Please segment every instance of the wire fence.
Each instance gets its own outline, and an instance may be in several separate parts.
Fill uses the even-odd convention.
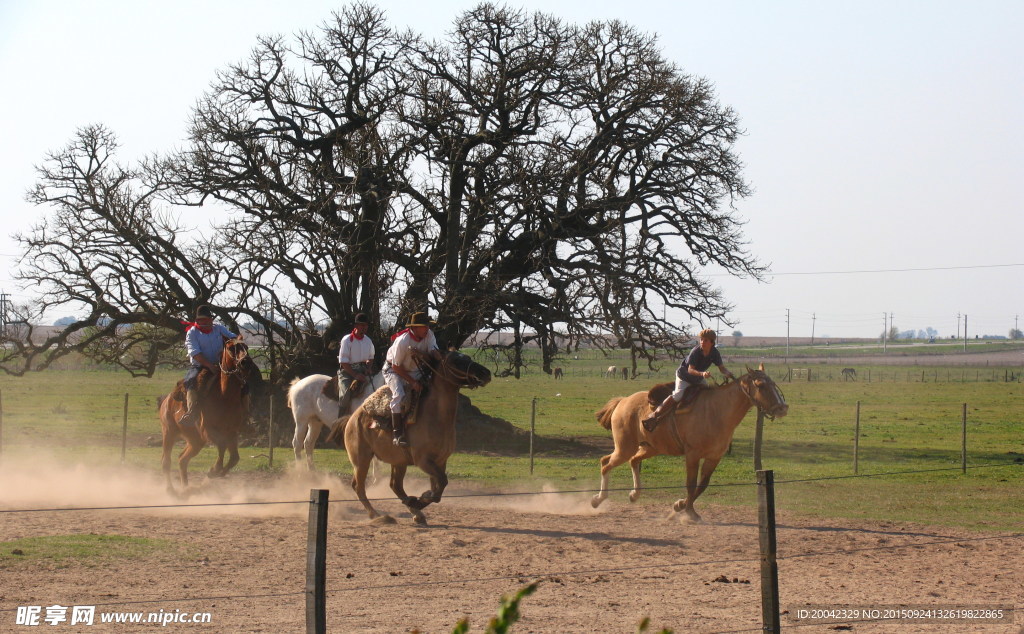
[[[339,504],[359,503],[352,499],[328,499],[328,491],[312,490],[310,500],[293,500],[72,507],[0,509],[0,514],[43,513],[213,507],[225,507],[310,504],[309,552],[306,590],[289,592],[203,595],[99,602],[90,604],[94,607],[119,607],[163,603],[179,603],[203,601],[244,600],[307,596],[307,631],[324,631],[326,617],[323,612],[325,596],[346,593],[434,586],[443,586],[501,581],[521,582],[559,577],[623,573],[708,565],[761,562],[763,571],[766,555],[763,551],[760,557],[719,558],[715,559],[575,569],[549,569],[494,576],[462,576],[451,579],[348,586],[344,588],[326,589],[323,571],[317,583],[312,582],[311,562],[315,560],[313,552],[326,549],[326,520],[328,503]],[[852,556],[859,553],[889,551],[928,546],[941,546],[1024,539],[1024,532],[1007,534],[937,539],[929,541],[796,553],[779,556],[772,551],[770,558],[773,563],[816,557]],[[852,475],[794,479],[774,481],[769,474],[768,484],[772,500],[774,485],[790,485],[831,480],[884,477],[961,470],[957,467],[895,471]],[[573,493],[596,493],[600,489],[580,489],[566,491],[488,492],[453,494],[447,498],[490,498],[516,496],[539,496]],[[891,621],[881,616],[877,618],[847,619],[824,622],[786,624],[786,628]],[[780,631],[781,624],[776,613],[774,622],[758,628],[725,630],[719,632]],[[743,486],[764,488],[764,482],[733,482],[712,484],[707,487],[732,487]],[[1000,467],[1024,467],[1019,461],[972,466],[970,470]],[[318,617],[310,607],[318,593],[321,613]],[[771,528],[774,543],[774,502],[771,502]],[[322,517],[322,526],[314,527],[314,517]],[[0,612],[15,612],[20,608],[3,608]],[[370,501],[388,501],[394,498],[374,498]],[[675,487],[647,487],[651,489],[679,489]],[[630,488],[619,488],[608,491],[626,491]],[[763,534],[764,526],[762,521],[759,529]],[[318,493],[321,509],[316,503]],[[762,573],[762,585],[767,581]],[[1012,620],[1012,605],[1008,609]]]

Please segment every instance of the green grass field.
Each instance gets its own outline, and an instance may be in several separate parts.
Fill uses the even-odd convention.
[[[898,368],[880,366],[872,369],[874,377],[890,374],[891,381],[797,381],[780,383],[790,405],[790,416],[765,423],[763,466],[775,471],[777,504],[780,511],[810,516],[853,518],[960,526],[980,530],[1020,530],[1024,516],[1024,384],[1004,381],[1001,368],[974,382],[960,376],[942,380],[943,368]],[[597,488],[599,459],[610,435],[598,425],[593,415],[607,400],[670,379],[675,364],[667,362],[660,373],[631,381],[602,378],[598,369],[611,364],[607,359],[565,360],[566,379],[557,381],[531,367],[521,379],[497,378],[487,387],[466,393],[482,411],[529,430],[532,401],[536,399],[536,434],[545,438],[578,440],[583,450],[575,455],[537,454],[532,477],[528,455],[496,457],[485,452],[457,453],[448,462],[452,481],[502,491],[540,491],[546,486],[575,491]],[[158,471],[160,450],[152,442],[160,437],[155,398],[166,391],[181,373],[168,371],[148,380],[107,371],[51,371],[20,378],[0,377],[3,418],[3,453],[23,459],[42,446],[62,462],[118,464],[124,403],[128,393],[128,464]],[[709,489],[697,504],[755,505],[752,457],[755,413],[750,412],[735,434],[733,452],[721,462]],[[685,474],[681,458],[659,457],[644,463],[645,504],[678,499]],[[343,450],[319,449],[316,459],[319,468],[346,474],[351,472]],[[267,447],[244,447],[238,471],[268,470]],[[907,473],[852,479],[854,426],[858,401],[860,406],[859,474]],[[961,421],[963,404],[967,404],[968,473],[960,473]],[[611,487],[625,489],[632,484],[627,465],[613,472]],[[216,457],[208,448],[193,463],[192,472],[204,472]],[[276,448],[274,472],[292,461],[291,448]],[[767,366],[773,377],[785,376],[786,366]],[[612,495],[625,500],[625,491],[613,491]],[[282,433],[290,438],[290,424]]]

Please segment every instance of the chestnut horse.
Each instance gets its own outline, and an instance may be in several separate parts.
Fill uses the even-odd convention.
[[[427,523],[421,510],[433,502],[440,502],[443,491],[447,485],[446,464],[456,445],[455,421],[459,390],[463,387],[473,388],[485,386],[491,379],[490,371],[464,354],[454,351],[443,352],[441,361],[421,360],[432,369],[426,394],[418,403],[407,428],[408,447],[400,447],[392,444],[392,432],[371,427],[375,417],[366,409],[373,403],[382,401],[382,387],[352,414],[345,428],[345,446],[354,471],[351,486],[372,520],[379,515],[367,499],[365,485],[368,471],[373,457],[391,465],[390,486],[398,498],[410,510],[417,524]],[[404,479],[409,465],[415,465],[430,477],[430,488],[417,498],[408,496],[404,489]]]
[[[598,507],[608,496],[609,471],[628,460],[631,466],[634,486],[629,495],[630,501],[636,501],[640,492],[640,465],[643,460],[658,455],[685,455],[687,497],[673,503],[674,512],[684,511],[692,521],[701,521],[694,508],[694,502],[707,487],[712,474],[731,443],[735,429],[753,405],[759,407],[771,418],[786,416],[789,408],[780,389],[765,372],[762,364],[759,368],[721,386],[704,390],[690,408],[677,410],[673,419],[662,420],[653,432],[647,432],[640,421],[652,411],[647,392],[643,391],[610,400],[596,415],[602,427],[612,430],[615,448],[611,454],[602,458],[600,492],[591,499],[592,507]],[[696,482],[700,470],[700,483]]]
[[[181,487],[188,487],[188,463],[208,443],[216,445],[218,450],[218,460],[208,473],[209,477],[222,477],[239,462],[238,438],[245,416],[241,393],[248,380],[254,380],[259,369],[248,355],[248,349],[240,337],[225,342],[219,365],[219,372],[214,374],[204,371],[199,378],[199,423],[193,426],[182,426],[178,423],[186,410],[184,382],[180,380],[172,392],[161,399],[159,410],[163,437],[162,467],[169,492],[174,493],[170,472],[171,452],[178,438],[184,438],[186,444],[178,459]],[[224,464],[225,450],[230,453],[228,464]]]

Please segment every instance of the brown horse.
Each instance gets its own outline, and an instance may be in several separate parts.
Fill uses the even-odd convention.
[[[186,444],[178,459],[181,487],[188,487],[188,463],[208,442],[217,445],[219,459],[209,472],[209,477],[222,477],[239,462],[238,435],[244,423],[245,414],[242,399],[242,388],[260,371],[249,356],[247,347],[239,337],[225,342],[219,365],[219,372],[214,374],[204,371],[199,378],[200,399],[198,405],[200,411],[199,424],[192,426],[182,426],[178,423],[186,411],[184,382],[180,380],[172,392],[161,399],[159,410],[163,436],[162,467],[169,492],[174,492],[170,473],[171,451],[179,438],[184,438]],[[228,464],[224,464],[225,450],[230,453]]]
[[[596,508],[608,497],[609,471],[628,460],[632,469],[634,487],[629,496],[630,501],[636,501],[640,492],[640,462],[656,455],[685,455],[687,497],[675,502],[673,509],[677,512],[684,511],[692,521],[701,521],[693,506],[695,501],[707,487],[712,474],[730,445],[734,431],[752,406],[760,407],[771,418],[786,416],[789,408],[779,388],[765,372],[762,364],[757,371],[748,369],[748,373],[722,386],[705,390],[689,409],[677,412],[672,420],[663,420],[653,432],[646,432],[640,421],[652,411],[645,391],[611,399],[596,416],[603,427],[612,430],[615,448],[613,453],[601,459],[601,491],[592,498],[592,506]],[[698,484],[698,469],[701,477]]]
[[[365,410],[378,400],[372,396],[353,413],[345,428],[345,446],[354,471],[351,485],[372,520],[379,515],[368,501],[365,490],[365,481],[373,457],[391,465],[390,487],[413,515],[416,523],[425,525],[426,521],[421,510],[432,503],[439,502],[447,484],[446,463],[456,445],[455,422],[459,389],[463,387],[475,388],[486,385],[491,379],[491,372],[462,353],[449,351],[444,353],[440,361],[425,361],[433,370],[425,396],[419,402],[407,429],[408,448],[393,445],[391,432],[370,427],[375,417]],[[430,477],[430,489],[417,498],[408,496],[403,488],[407,467],[414,464]]]

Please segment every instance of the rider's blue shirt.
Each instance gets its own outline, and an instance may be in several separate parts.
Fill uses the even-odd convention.
[[[201,353],[210,363],[218,364],[224,345],[225,338],[232,339],[238,336],[220,324],[213,324],[211,333],[203,333],[197,328],[193,326],[186,333],[186,347],[192,366],[197,367],[202,367],[200,363],[194,359],[194,356]]]

